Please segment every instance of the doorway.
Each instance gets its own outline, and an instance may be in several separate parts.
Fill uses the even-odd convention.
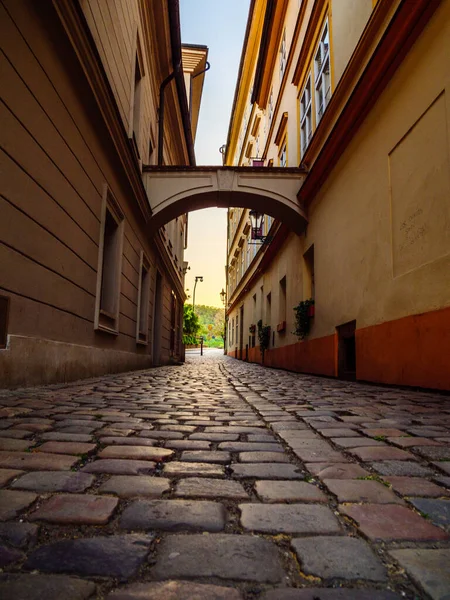
[[[356,340],[355,336],[356,326],[356,320],[354,320],[337,327],[338,339],[338,378],[346,380],[356,380]]]
[[[243,304],[240,308],[240,323],[241,325],[239,333],[239,359],[241,359],[242,361],[243,355],[243,339],[244,327],[243,328],[244,321],[244,308]]]
[[[155,288],[154,303],[153,326],[153,366],[157,366],[160,365],[161,357],[161,341],[162,319],[162,277],[159,271],[156,269]]]

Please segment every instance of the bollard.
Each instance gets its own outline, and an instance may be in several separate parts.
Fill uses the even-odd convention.
[[[203,356],[203,336],[201,336],[201,356]]]

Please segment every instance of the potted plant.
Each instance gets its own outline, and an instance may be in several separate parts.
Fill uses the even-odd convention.
[[[256,332],[256,326],[255,324],[251,324],[249,327],[249,330],[250,334],[254,335]]]
[[[314,299],[311,298],[300,302],[294,309],[295,313],[295,323],[296,327],[294,333],[302,340],[306,338],[309,334],[311,325],[311,320],[314,316],[315,312],[315,306]]]

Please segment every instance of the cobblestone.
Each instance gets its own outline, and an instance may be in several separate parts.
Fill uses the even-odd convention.
[[[0,392],[0,482],[5,521],[0,524],[0,558],[6,572],[0,575],[0,597],[19,599],[109,597],[113,599],[233,599],[384,600],[440,597],[450,593],[444,574],[449,552],[448,507],[450,500],[450,400],[445,395],[340,381],[274,370],[226,358],[211,350],[204,357],[192,356],[184,366],[166,367],[102,377],[72,384]]]

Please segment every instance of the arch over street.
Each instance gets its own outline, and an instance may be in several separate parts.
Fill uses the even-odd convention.
[[[277,218],[298,234],[303,232],[307,223],[307,217],[302,205],[298,202],[297,195],[306,175],[306,170],[298,168],[219,167],[149,167],[144,168],[143,179],[152,213],[150,229],[154,231],[176,217],[191,211],[212,207],[238,207],[254,209]]]

